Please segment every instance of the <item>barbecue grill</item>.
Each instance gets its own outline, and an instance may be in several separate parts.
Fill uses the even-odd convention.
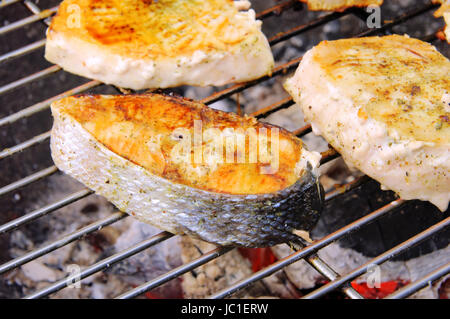
[[[319,250],[392,212],[405,204],[405,200],[397,199],[324,237],[302,246],[293,247],[295,252],[256,272],[244,279],[209,297],[212,298],[224,298],[256,282],[301,259],[305,260],[330,281],[304,297],[317,298],[340,288],[348,297],[355,299],[364,298],[349,284],[353,280],[366,273],[371,265],[379,265],[402,253],[448,228],[450,221],[448,217],[379,255],[347,274],[339,274],[316,255]],[[25,297],[38,298],[46,297],[64,288],[76,279],[82,280],[138,253],[169,239],[175,235],[166,232],[161,232],[129,248],[114,254],[84,269],[78,274],[63,278]],[[0,275],[8,272],[111,224],[128,217],[125,213],[117,212],[62,237],[57,240],[0,265]],[[103,87],[113,90],[116,89],[94,80],[85,82],[60,94],[54,86],[50,88],[55,96],[0,118],[0,128],[9,126],[16,122],[25,120],[30,116],[47,110],[52,102],[61,98]],[[230,247],[218,247],[192,261],[176,268],[117,297],[118,298],[134,298],[204,264],[232,250]],[[0,2],[0,12],[8,6],[22,6],[31,12],[28,16],[0,27],[0,36],[5,37],[14,32],[20,32],[33,23],[43,23],[40,29],[45,30],[53,14],[57,11],[57,7],[43,10],[32,1],[4,0]],[[269,40],[271,47],[293,37],[323,26],[345,16],[353,16],[365,22],[370,14],[363,9],[359,8],[352,8],[343,12],[335,13],[324,13],[311,21],[274,35]],[[0,226],[0,234],[11,232],[28,223],[93,194],[91,190],[84,188],[60,200],[17,217]],[[301,56],[276,67],[271,75],[249,82],[228,86],[201,100],[205,104],[209,105],[228,98],[247,89],[294,70],[301,60]],[[405,298],[450,273],[450,258],[448,263],[439,267],[430,266],[428,274],[392,293],[388,298]],[[398,25],[406,23],[412,19],[436,9],[437,5],[430,3],[401,13],[393,20],[383,22],[380,28],[369,28],[356,36],[380,35],[394,32],[392,28]],[[0,187],[0,197],[13,201],[13,192],[57,173],[57,168],[52,165],[46,168],[33,172],[28,176]],[[5,95],[14,91],[19,94],[21,88],[61,71],[59,66],[53,65],[42,70],[2,85],[0,89],[0,95]],[[50,132],[40,132],[34,136],[6,149],[0,151],[0,161],[24,153],[33,146],[42,143],[48,143]],[[13,64],[18,57],[33,54],[45,46],[45,34],[42,33],[41,39],[0,55],[0,65]],[[258,19],[279,19],[279,24],[283,23],[281,13],[290,10],[302,11],[298,1],[285,1],[256,14]],[[293,105],[292,98],[286,98],[250,114],[260,119]],[[326,194],[326,201],[342,196],[366,182],[369,178],[364,176]],[[332,148],[322,153],[321,164],[327,163],[340,156]],[[440,42],[435,32],[421,36],[422,40],[434,43]],[[311,132],[310,124],[295,130],[295,135],[302,137]],[[20,77],[21,67],[17,66],[17,72]]]

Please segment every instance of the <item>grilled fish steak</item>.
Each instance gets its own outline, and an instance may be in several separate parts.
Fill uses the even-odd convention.
[[[348,8],[353,7],[366,7],[370,5],[376,5],[381,6],[384,0],[299,0],[308,4],[308,9],[314,11],[343,11]]]
[[[55,102],[51,106],[54,122],[51,137],[51,150],[53,159],[57,167],[108,199],[120,209],[143,221],[173,233],[185,233],[216,244],[255,247],[269,246],[295,239],[294,230],[310,230],[317,222],[322,205],[323,194],[316,172],[321,154],[308,151],[299,139],[286,130],[259,122],[253,117],[244,117],[211,109],[200,103],[180,98],[155,94],[117,96],[83,95],[65,98]],[[230,136],[244,142],[243,147],[229,147],[227,143],[217,139]],[[257,160],[252,160],[252,148],[256,144],[258,149]],[[259,156],[263,148],[270,154],[269,159]],[[223,161],[211,154],[227,155]],[[272,154],[278,156],[278,162],[274,161]],[[199,131],[202,137],[200,143],[198,137]],[[200,161],[194,159],[200,153]]]
[[[160,0],[156,1],[138,0],[65,0],[61,4],[48,30],[45,55],[46,59],[59,65],[67,71],[121,87],[134,89],[163,88],[184,85],[221,85],[233,82],[242,82],[254,79],[271,73],[274,63],[270,47],[267,40],[261,31],[261,21],[255,20],[255,12],[251,9],[247,11],[239,11],[249,7],[248,1],[216,0]]]
[[[314,132],[324,137],[343,157],[345,161],[381,183],[385,188],[393,190],[404,199],[417,199],[429,201],[443,211],[447,209],[450,198],[450,77],[450,61],[429,44],[406,36],[392,36],[324,41],[306,53],[294,76],[285,82],[285,87],[301,107]]]

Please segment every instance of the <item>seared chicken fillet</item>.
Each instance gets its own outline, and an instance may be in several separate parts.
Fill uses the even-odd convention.
[[[370,5],[376,5],[381,6],[384,0],[299,0],[308,4],[308,9],[314,11],[343,11],[350,7],[366,7]]]
[[[221,85],[232,82],[242,82],[254,79],[271,73],[274,63],[272,54],[267,40],[261,31],[261,22],[257,21],[248,1],[216,0],[77,0],[65,0],[61,4],[48,30],[45,54],[46,59],[59,65],[67,71],[121,87],[134,89],[163,88],[184,85]]]
[[[216,244],[250,246],[269,246],[295,238],[292,232],[296,229],[307,231],[317,222],[322,204],[322,191],[317,179],[316,170],[319,164],[320,154],[306,150],[300,139],[280,128],[259,122],[251,117],[244,117],[211,109],[199,103],[183,99],[159,95],[98,96],[83,95],[61,99],[51,105],[54,122],[51,137],[52,156],[57,167],[108,199],[121,210],[130,214],[141,220],[173,233],[186,233]]]
[[[417,199],[429,201],[443,211],[447,209],[450,198],[450,61],[429,44],[406,36],[392,36],[324,41],[306,53],[294,76],[285,83],[285,87],[300,106],[316,134],[321,135],[342,155],[345,161],[380,182],[385,188],[393,190],[404,199]]]

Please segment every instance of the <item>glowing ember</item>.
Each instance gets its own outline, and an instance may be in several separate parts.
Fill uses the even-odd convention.
[[[352,287],[366,299],[381,299],[389,295],[398,289],[408,284],[410,281],[387,281],[381,283],[379,288],[371,288],[365,283],[359,283],[353,282],[351,283]]]
[[[245,257],[251,261],[252,267],[253,272],[256,272],[264,268],[269,265],[273,264],[277,259],[270,248],[239,248],[239,252]]]

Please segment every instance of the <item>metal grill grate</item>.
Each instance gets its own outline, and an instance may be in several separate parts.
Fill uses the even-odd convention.
[[[322,238],[305,247],[298,247],[296,252],[282,259],[215,294],[209,298],[224,298],[250,285],[303,258],[331,282],[310,293],[306,298],[317,298],[336,289],[342,289],[350,298],[363,298],[350,286],[350,281],[365,273],[370,265],[378,265],[405,251],[411,247],[429,238],[450,225],[450,218],[445,219],[404,242],[387,251],[347,274],[342,276],[327,265],[316,255],[317,251],[391,212],[405,203],[403,199],[397,199],[329,235]],[[70,243],[105,226],[112,224],[128,216],[119,212],[97,221],[72,233],[68,234],[49,244],[12,260],[0,266],[0,275]],[[119,298],[133,298],[165,283],[232,250],[233,248],[219,247],[186,264],[172,270],[118,297]],[[86,268],[77,277],[83,279],[107,268],[112,265],[174,236],[166,232],[162,232],[125,250],[121,251]],[[0,234],[6,233],[92,194],[87,188],[71,194],[59,201],[33,211],[0,226]],[[324,25],[347,15],[353,15],[365,21],[368,13],[361,9],[350,9],[344,12],[327,14],[307,23],[278,34],[268,40],[271,46],[307,31]],[[105,84],[96,81],[91,81],[77,87],[0,119],[0,127],[5,126],[47,109],[52,102],[63,97],[83,92]],[[295,69],[301,60],[301,56],[275,68],[273,74],[247,83],[237,84],[215,93],[201,100],[204,104],[211,104],[229,97],[248,88]],[[20,1],[24,5],[32,12],[31,16],[0,28],[0,36],[38,21],[49,23],[49,18],[57,11],[56,7],[41,11],[32,1]],[[406,286],[388,297],[392,298],[404,298],[416,292],[430,282],[442,277],[450,272],[450,262],[437,269],[432,269],[428,275]],[[431,3],[419,8],[405,13],[375,29],[369,29],[357,36],[365,36],[392,32],[391,28],[437,7]],[[54,174],[58,169],[54,166],[50,166],[27,177],[0,188],[1,196]],[[0,87],[0,95],[62,70],[55,65]],[[0,152],[0,160],[22,151],[38,143],[46,142],[51,132],[44,132],[22,143]],[[45,44],[45,38],[0,56],[0,64],[42,48]],[[29,298],[43,298],[66,287],[66,283],[75,278],[66,277],[26,297]],[[294,104],[291,98],[287,98],[250,114],[258,118],[262,118]],[[262,19],[275,16],[298,5],[298,1],[286,1],[257,14],[257,18]],[[363,176],[337,190],[327,193],[325,200],[328,201],[366,182],[370,178]],[[322,164],[337,158],[339,154],[332,149],[322,153]],[[293,132],[300,137],[311,132],[311,127],[307,125]],[[19,2],[19,0],[2,0],[0,4],[0,8]],[[436,41],[436,35],[432,34],[422,38],[427,41]]]

